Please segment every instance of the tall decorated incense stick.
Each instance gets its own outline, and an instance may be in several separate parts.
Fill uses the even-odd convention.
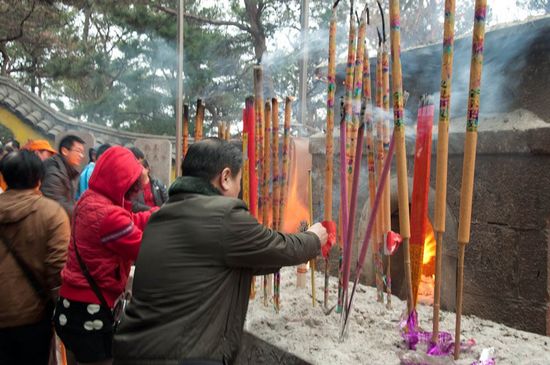
[[[437,341],[439,330],[439,317],[441,285],[441,274],[442,270],[441,266],[443,250],[443,235],[445,230],[447,180],[448,150],[448,133],[450,117],[451,93],[454,39],[455,0],[445,0],[445,13],[443,43],[440,94],[440,104],[438,128],[437,160],[436,165],[436,187],[434,228],[436,233],[435,283],[434,288],[433,323],[433,333],[432,342]]]
[[[343,248],[342,246],[345,241],[347,222],[347,214],[348,210],[347,205],[347,194],[346,163],[345,155],[346,153],[346,131],[344,99],[342,96],[340,102],[340,110],[341,114],[340,123],[340,138],[339,142],[340,164],[340,217],[339,221],[340,225],[340,238],[338,271],[339,275],[338,280],[338,296],[336,310],[337,313],[342,313],[344,305],[343,304],[343,282],[342,261]]]
[[[373,240],[374,244],[373,253],[373,258],[375,270],[375,276],[377,291],[377,302],[383,302],[383,275],[382,248],[380,238],[382,233],[378,216],[374,217]],[[378,44],[376,71],[376,96],[375,101],[377,109],[374,128],[375,128],[378,135],[381,120],[380,122],[383,106],[383,88],[382,65],[382,37],[377,27],[379,43]],[[380,175],[381,163],[380,152],[378,143],[379,137],[374,138],[374,132],[373,134],[373,180],[375,185],[378,181],[378,176]]]
[[[263,166],[264,156],[263,151],[264,141],[263,137],[264,117],[263,85],[263,71],[261,65],[254,66],[254,90],[255,94],[254,103],[255,113],[256,147],[256,170],[259,181],[259,186],[263,187]],[[263,215],[261,213],[263,204],[262,203],[263,197],[260,191],[258,202],[258,216],[260,222]]]
[[[283,228],[284,218],[284,213],[287,202],[288,183],[289,165],[290,133],[290,129],[292,106],[292,97],[287,96],[285,99],[284,120],[283,142],[282,159],[281,184],[280,204],[279,217],[280,220],[279,225],[279,229]]]
[[[345,313],[345,314],[340,333],[340,341],[342,341],[346,332],[347,321],[352,307],[354,295],[362,270],[365,258],[368,248],[368,244],[370,240],[374,225],[374,221],[380,207],[384,185],[386,180],[385,177],[389,174],[395,143],[394,135],[393,134],[390,141],[388,158],[384,160],[384,165],[382,170],[381,177],[377,185],[376,193],[372,211],[368,221],[365,236],[360,251],[355,271],[355,277],[353,286]]]
[[[428,200],[430,177],[430,168],[432,137],[433,119],[434,109],[433,100],[429,95],[422,96],[418,111],[418,117],[414,163],[413,184],[411,207],[411,230],[410,245],[411,267],[411,277],[413,288],[413,303],[415,307],[416,305],[419,284],[421,279],[424,249],[428,218]]]
[[[361,109],[362,83],[363,69],[364,43],[366,28],[366,10],[363,9],[358,35],[356,60],[354,71],[354,83],[352,105],[352,124],[349,130],[351,137],[349,138],[350,148],[349,156],[347,160],[348,166],[348,178],[351,171],[352,178],[351,182],[350,203],[350,207],[347,224],[344,244],[343,265],[343,289],[345,297],[347,298],[347,291],[349,284],[349,276],[350,272],[353,237],[354,226],[360,168],[364,135],[364,127],[363,123],[359,128]]]
[[[365,113],[363,119],[367,130],[366,139],[367,163],[368,168],[369,190],[369,211],[371,215],[376,192],[375,167],[375,157],[373,129],[373,120],[372,97],[371,88],[370,67],[368,51],[368,47],[365,47],[363,78],[363,102]],[[381,286],[381,279],[380,281],[377,274],[377,289],[379,283]],[[376,68],[376,75],[378,75],[378,68]]]
[[[487,0],[476,0],[471,62],[466,136],[464,150],[463,172],[462,176],[458,239],[459,248],[457,270],[456,316],[455,341],[455,348],[454,357],[458,360],[460,349],[460,337],[463,291],[463,279],[465,246],[469,243],[474,180],[478,124],[480,100],[481,74],[482,75],[485,24],[487,8]]]
[[[221,139],[225,139],[224,134],[224,126],[222,121],[218,122],[218,132],[217,130],[218,138]]]
[[[267,227],[271,227],[270,216],[270,211],[271,207],[270,200],[271,195],[269,190],[271,179],[271,111],[271,102],[265,102],[265,116],[264,114],[265,127],[263,136],[264,138],[264,144],[263,148],[264,156],[262,186],[262,223]],[[271,293],[271,286],[270,284],[272,275],[264,275],[264,305],[268,306],[268,298]]]
[[[203,137],[203,127],[204,117],[205,107],[201,99],[198,99],[197,102],[196,110],[195,127],[195,132],[194,141],[200,141]]]
[[[242,139],[243,166],[242,171],[242,199],[248,207],[250,204],[250,183],[249,168],[248,145],[248,132],[243,132]]]
[[[400,224],[400,233],[403,240],[405,280],[406,281],[408,310],[410,314],[413,309],[413,299],[410,266],[409,239],[410,237],[409,206],[405,136],[402,76],[400,52],[400,9],[398,0],[390,0],[390,28],[392,71],[392,88],[394,119],[394,133],[397,165],[398,189],[399,220]]]
[[[182,131],[183,137],[182,141],[183,145],[182,152],[183,150],[183,156],[185,156],[187,152],[188,148],[189,140],[189,108],[188,104],[184,104],[183,107],[183,126]]]
[[[389,63],[389,58],[386,40],[386,35],[385,16],[380,1],[378,4],[382,19],[382,34],[383,38],[382,49],[382,89],[383,93],[382,100],[382,105],[384,112],[384,116],[382,119],[382,131],[381,135],[383,151],[383,158],[388,158],[389,149],[390,129],[388,116],[390,107]],[[390,206],[391,199],[390,172],[387,176],[383,193],[380,222],[381,234],[381,254],[385,253],[385,237],[391,229],[391,211]],[[386,255],[386,268],[385,281],[387,297],[387,308],[391,309],[391,254]]]
[[[278,112],[279,110],[277,98],[272,98],[272,161],[273,165],[272,184],[272,214],[273,230],[280,230],[280,190],[279,159],[279,117]],[[274,304],[276,312],[278,313],[280,308],[280,271],[278,271],[274,274],[273,285],[274,297]]]
[[[345,145],[344,168],[345,176],[340,178],[345,178],[344,182],[346,182],[346,205],[349,204],[349,200],[348,191],[351,184],[353,164],[352,157],[352,141],[356,139],[352,132],[353,126],[353,103],[354,81],[355,52],[356,48],[356,22],[354,18],[354,1],[350,0],[350,24],[348,44],[348,51],[346,72],[345,85],[344,112],[345,132]],[[343,217],[344,247],[347,243],[346,235],[348,220]],[[347,218],[348,213],[346,210],[345,214]]]
[[[256,170],[257,165],[256,154],[256,127],[254,105],[254,98],[250,96],[245,99],[245,110],[247,126],[248,140],[249,175],[250,179],[250,197],[249,208],[251,215],[257,218],[258,216],[257,208],[258,198],[258,178]]]
[[[336,85],[336,64],[335,60],[336,56],[336,31],[337,27],[336,8],[339,0],[334,3],[332,10],[332,15],[329,27],[329,49],[328,62],[327,81],[328,85],[327,96],[327,114],[326,137],[326,155],[325,168],[324,201],[324,220],[328,221],[332,221],[332,209],[333,171],[334,149],[333,139],[334,133],[334,113]],[[327,256],[325,260],[324,287],[324,297],[323,302],[326,310],[328,306],[329,282],[329,260]]]
[[[348,44],[348,52],[345,83],[346,87],[346,91],[344,100],[343,117],[340,126],[340,207],[342,219],[343,252],[346,252],[346,248],[349,243],[347,237],[348,215],[348,182],[350,181],[351,171],[348,164],[351,153],[350,131],[352,126],[352,112],[353,84],[355,56],[355,44],[356,40],[355,35],[356,26],[353,11],[353,0],[350,5],[350,26]],[[342,256],[342,268],[339,269],[342,278],[341,283],[342,294],[339,293],[337,312],[340,313],[343,308],[343,295],[345,295],[345,289],[347,286],[343,281],[344,277],[342,272],[343,264],[346,258]]]
[[[313,187],[312,182],[312,172],[310,169],[308,172],[308,199],[309,221],[309,226],[313,225],[313,204],[312,191]],[[309,263],[310,265],[311,279],[312,301],[312,306],[316,306],[316,285],[315,278],[316,262],[316,258],[312,258]]]
[[[350,143],[349,149],[348,166],[348,186],[351,186],[353,173],[355,153],[358,134],[357,134],[360,122],[362,85],[363,61],[365,44],[366,28],[366,6],[361,14],[357,36],[355,62],[353,80],[352,109],[352,122],[351,126],[348,130],[349,136],[348,138]]]

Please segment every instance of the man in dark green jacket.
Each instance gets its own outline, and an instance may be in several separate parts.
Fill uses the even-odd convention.
[[[321,224],[315,224],[306,232],[295,234],[283,234],[262,226],[250,215],[244,202],[239,199],[242,158],[240,150],[226,141],[215,139],[208,139],[191,145],[182,165],[183,175],[170,186],[168,202],[151,218],[145,231],[137,262],[133,286],[133,297],[114,339],[113,350],[115,364],[181,365],[186,364],[232,364],[238,351],[247,309],[252,276],[276,272],[280,267],[301,264],[321,254],[321,245],[327,244],[327,232]]]

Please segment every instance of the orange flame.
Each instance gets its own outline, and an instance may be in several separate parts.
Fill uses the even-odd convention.
[[[302,203],[303,199],[302,191],[300,191],[299,181],[298,164],[293,162],[292,171],[289,175],[290,180],[289,183],[286,204],[284,211],[282,228],[281,231],[287,233],[294,233],[298,231],[299,226],[302,221],[310,222],[309,212],[306,206]]]

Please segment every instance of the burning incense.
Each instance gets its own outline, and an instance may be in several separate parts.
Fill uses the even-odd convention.
[[[344,114],[345,132],[343,140],[345,144],[345,155],[340,157],[343,168],[340,169],[345,173],[341,177],[342,181],[345,185],[345,191],[341,190],[341,200],[345,196],[346,210],[343,214],[343,226],[344,248],[347,244],[346,234],[348,222],[347,215],[348,215],[347,206],[349,202],[348,190],[351,184],[353,164],[351,157],[353,152],[351,151],[352,147],[352,140],[356,140],[352,132],[353,126],[353,103],[354,81],[354,73],[356,41],[356,24],[353,12],[355,1],[351,0],[350,5],[350,24],[348,44],[348,51],[346,73],[345,83],[346,89],[344,103]]]
[[[333,146],[334,122],[334,114],[336,83],[336,70],[335,63],[337,18],[336,17],[336,7],[339,1],[336,1],[332,9],[332,15],[329,28],[329,49],[328,62],[327,81],[328,85],[327,96],[327,115],[326,138],[326,151],[324,195],[324,221],[332,221],[332,205],[333,175],[334,145]],[[324,288],[324,298],[323,302],[326,310],[328,305],[329,281],[329,259],[325,257]]]
[[[313,187],[312,186],[312,172],[310,169],[308,172],[308,197],[309,219],[309,225],[313,225],[313,204],[312,191]],[[312,306],[315,307],[316,303],[316,290],[315,279],[316,259],[314,258],[310,260],[311,279],[312,301]]]
[[[378,27],[377,30],[379,42],[378,46],[376,70],[376,97],[375,101],[377,109],[377,114],[375,120],[375,126],[377,134],[376,140],[373,138],[373,184],[376,185],[380,175],[382,158],[380,158],[380,148],[379,144],[380,138],[379,136],[381,119],[381,112],[383,108],[383,88],[382,65],[382,37]],[[379,216],[374,217],[373,240],[374,244],[373,255],[377,292],[377,302],[383,302],[383,277],[382,246],[381,238],[382,232],[379,220]],[[374,151],[376,148],[376,154]]]
[[[382,26],[382,45],[381,49],[382,53],[382,107],[384,111],[381,128],[382,159],[388,158],[390,133],[389,119],[387,117],[390,107],[389,65],[389,58],[386,40],[386,32],[384,11],[379,1],[378,4],[381,14]],[[383,192],[382,204],[380,218],[380,230],[379,234],[381,247],[380,248],[380,255],[384,255],[386,246],[385,237],[391,229],[391,199],[390,172],[386,177],[385,188]],[[386,257],[387,260],[385,280],[387,297],[387,308],[391,309],[391,255],[387,254]]]
[[[462,177],[458,239],[459,246],[457,280],[456,307],[455,350],[454,355],[455,359],[459,359],[460,347],[460,337],[463,291],[463,278],[465,246],[469,243],[470,235],[471,216],[477,139],[477,131],[479,114],[481,77],[482,73],[485,26],[487,7],[487,0],[476,0],[471,62],[467,122],[467,127],[464,151],[463,173]]]
[[[404,112],[403,107],[403,94],[400,53],[400,12],[398,0],[390,0],[390,29],[392,68],[392,87],[394,118],[394,132],[397,166],[400,233],[403,240],[404,258],[408,305],[409,314],[413,309],[413,299],[410,266],[409,241],[410,236],[409,215],[409,207],[406,154],[405,137]]]
[[[348,186],[351,186],[352,180],[356,147],[358,135],[358,130],[360,122],[361,108],[363,61],[365,44],[366,28],[366,5],[365,8],[362,12],[359,23],[359,29],[357,33],[357,39],[354,71],[353,82],[352,107],[352,122],[351,127],[348,131],[349,135],[349,143],[350,141],[348,164]]]
[[[271,149],[270,145],[271,133],[271,102],[265,102],[265,113],[264,117],[265,127],[263,136],[264,138],[264,142],[263,149],[264,157],[262,185],[262,199],[263,203],[262,208],[262,222],[266,227],[270,227],[271,225],[269,212],[271,207],[270,201],[271,195],[270,197],[269,187],[271,179]],[[268,306],[268,296],[270,296],[271,288],[269,284],[271,281],[271,275],[264,275],[264,305]]]
[[[338,271],[339,275],[338,288],[338,297],[336,311],[337,313],[341,313],[343,309],[343,276],[342,267],[343,259],[342,257],[343,249],[342,245],[345,241],[347,222],[347,214],[348,210],[347,205],[348,200],[347,195],[346,162],[345,156],[346,152],[346,130],[344,100],[341,96],[340,105],[341,116],[340,127],[340,142],[339,140],[340,163],[340,217],[339,221],[340,225],[340,234],[341,238],[339,248],[339,264]]]
[[[290,128],[292,107],[292,98],[287,96],[285,99],[284,129],[283,138],[282,165],[281,178],[281,186],[280,203],[279,220],[280,218],[279,226],[280,230],[283,226],[284,218],[284,212],[287,202],[288,181],[289,167],[290,132]]]
[[[204,117],[205,107],[201,99],[198,99],[197,102],[196,112],[195,125],[195,134],[194,141],[199,141],[202,139],[203,135],[203,127]]]
[[[272,183],[272,215],[273,229],[278,230],[280,229],[280,220],[279,216],[280,212],[280,186],[279,163],[279,117],[278,113],[279,107],[277,98],[272,98],[272,162],[273,166]]]
[[[245,110],[247,126],[248,140],[249,141],[248,146],[249,171],[250,185],[249,192],[250,190],[250,196],[249,209],[252,216],[258,218],[257,204],[258,202],[258,176],[256,170],[257,166],[256,151],[256,134],[254,102],[254,97],[248,97],[245,101]]]
[[[272,161],[273,165],[272,184],[272,214],[273,230],[280,230],[280,192],[279,159],[279,119],[278,110],[279,110],[277,98],[272,98]],[[274,275],[273,287],[274,289],[274,303],[277,314],[280,308],[280,273],[278,270]]]
[[[435,213],[434,226],[436,234],[435,282],[434,287],[433,324],[433,332],[432,343],[438,339],[439,327],[440,294],[441,292],[441,265],[443,249],[443,235],[445,230],[447,180],[448,150],[448,133],[450,117],[451,91],[453,63],[455,7],[455,0],[445,0],[445,13],[441,77],[440,98],[440,107],[438,127],[438,137],[436,171],[436,184]]]
[[[187,152],[189,141],[188,143],[189,137],[189,105],[184,103],[183,108],[183,126],[182,130],[183,138],[183,156],[185,156]]]
[[[428,210],[428,200],[430,177],[430,168],[432,139],[433,117],[434,109],[433,100],[430,96],[424,95],[421,99],[418,111],[418,117],[416,143],[414,165],[412,199],[411,206],[411,226],[412,228],[410,242],[411,270],[411,277],[413,288],[413,305],[416,307],[418,288],[421,279],[425,239],[427,230]]]
[[[264,155],[263,151],[264,141],[264,113],[263,90],[263,71],[261,65],[254,66],[254,87],[255,97],[254,101],[256,132],[256,169],[259,180],[259,184],[262,188],[264,184],[263,179],[263,173]],[[261,215],[260,212],[263,205],[263,197],[261,193],[258,202],[258,219]]]
[[[354,284],[350,296],[348,305],[345,313],[346,315],[342,324],[340,335],[340,341],[342,341],[345,335],[347,325],[347,321],[352,307],[353,299],[363,266],[374,224],[374,221],[380,207],[383,189],[384,189],[385,177],[389,174],[395,143],[395,134],[392,136],[390,141],[388,158],[384,160],[384,165],[382,171],[377,187],[376,194],[373,206],[373,210],[369,218],[365,235],[359,255],[355,272]]]

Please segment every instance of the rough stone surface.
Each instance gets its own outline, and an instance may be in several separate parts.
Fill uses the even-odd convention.
[[[171,150],[171,141],[155,139],[137,139],[134,144],[137,147],[143,151],[151,167],[151,171],[152,175],[158,178],[167,186],[170,184],[171,160],[172,153]]]
[[[481,117],[478,139],[470,242],[466,248],[465,257],[464,314],[473,314],[521,329],[550,335],[549,277],[550,243],[548,231],[550,224],[550,127],[533,114],[523,109],[511,113]],[[449,146],[446,231],[444,239],[442,294],[442,307],[454,310],[456,275],[457,235],[465,133],[457,127],[456,132],[451,131]],[[323,208],[325,149],[325,138],[321,135],[312,137],[313,169],[318,171],[313,193],[315,216],[320,216]],[[352,262],[355,262],[368,217],[367,176],[362,173],[356,225],[360,231],[356,233]],[[403,253],[399,250],[392,258],[392,290],[403,299]],[[334,219],[338,219],[339,199],[338,144],[335,138],[334,194],[333,205]],[[436,158],[436,141],[434,141],[431,169],[429,217],[433,218]],[[414,139],[407,139],[409,192],[412,186]],[[392,178],[392,229],[398,230],[396,181]],[[374,281],[371,253],[369,251],[362,281],[372,285]],[[331,273],[337,275],[337,250],[333,250],[331,257]],[[366,171],[366,160],[364,156],[362,169]],[[391,174],[395,178],[395,163]]]

